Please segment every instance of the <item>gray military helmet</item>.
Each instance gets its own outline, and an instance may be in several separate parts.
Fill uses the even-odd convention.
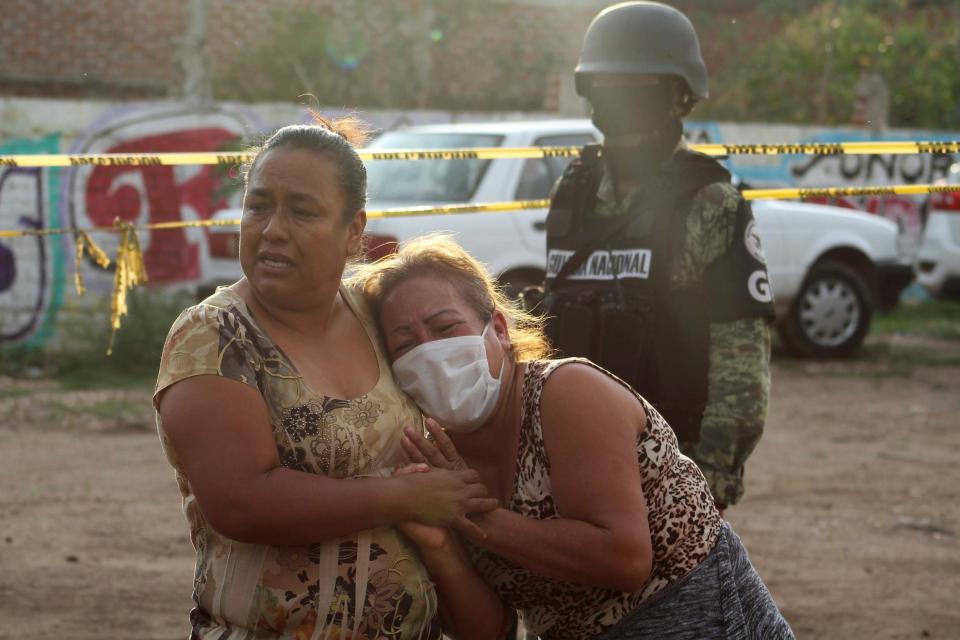
[[[590,24],[585,35],[580,57],[575,73],[577,94],[587,96],[589,88],[589,75],[601,73],[629,73],[678,76],[685,79],[693,95],[700,100],[709,98],[707,73],[694,27],[688,18],[677,9],[657,2],[625,2],[608,7],[599,13]]]

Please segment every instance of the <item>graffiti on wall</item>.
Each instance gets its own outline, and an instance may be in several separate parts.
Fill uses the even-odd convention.
[[[217,166],[83,166],[70,169],[64,179],[64,217],[77,227],[108,226],[117,218],[136,224],[209,219],[214,212],[232,203],[222,186],[223,171]],[[214,111],[197,113],[175,106],[116,113],[73,147],[73,153],[114,153],[216,151],[233,148],[262,129],[258,119],[243,111],[224,107]],[[202,279],[209,256],[209,233],[206,228],[144,231],[140,237],[146,267],[151,283],[164,286]],[[106,237],[102,246],[111,254],[116,242],[116,237]]]
[[[822,156],[788,155],[760,157],[735,156],[728,161],[742,181],[754,187],[846,187],[903,184],[921,184],[934,183],[947,175],[954,158],[948,154],[920,154],[916,155],[840,155]],[[687,132],[690,141],[696,143],[756,143],[771,142],[828,143],[872,140],[868,131],[853,129],[819,129],[807,127],[765,127],[761,125],[728,125],[716,123],[695,123]],[[812,198],[807,201],[839,206],[881,215],[898,223],[904,237],[916,247],[922,234],[926,196],[889,196],[876,196],[827,198]],[[953,140],[953,135],[926,131],[897,131],[885,136],[885,140]],[[761,139],[772,134],[773,140]]]
[[[57,314],[63,299],[64,277],[62,244],[39,237],[19,237],[0,241],[0,344],[40,345],[52,335]],[[37,230],[59,225],[56,207],[56,172],[37,168],[5,168],[0,171],[0,228]],[[59,149],[58,137],[52,136],[36,140],[14,140],[0,146],[0,153],[56,153]]]
[[[0,229],[70,226],[85,228],[112,225],[116,218],[136,224],[209,219],[219,209],[238,206],[240,193],[234,177],[231,182],[235,188],[225,188],[223,168],[208,166],[85,166],[48,170],[8,170],[0,174]],[[66,141],[58,137],[15,141],[0,147],[0,153],[122,153],[238,150],[273,127],[249,107],[233,104],[213,105],[198,109],[175,103],[122,105],[105,111],[79,135]],[[72,280],[74,260],[72,238],[66,236],[43,239],[27,238],[0,243],[0,346],[20,345],[43,346],[52,336],[65,290],[64,283]],[[143,231],[139,237],[151,286],[188,286],[193,289],[211,279],[223,280],[210,257],[210,231],[201,228]],[[370,114],[369,123],[377,129],[389,129],[411,122],[449,121],[457,115],[443,112],[386,111]],[[85,261],[82,267],[87,288],[94,298],[111,290],[113,274]],[[311,115],[303,109],[292,107],[269,112],[283,124],[311,121]],[[115,255],[118,237],[109,233],[97,233],[93,239],[111,255]],[[329,118],[348,114],[340,110],[324,110]]]
[[[209,219],[218,209],[238,206],[240,192],[224,188],[224,170],[211,166],[79,166],[61,170],[0,168],[0,228],[9,229],[60,226],[110,226],[116,218],[138,224]],[[66,140],[56,135],[34,139],[17,139],[0,146],[0,153],[120,153],[235,150],[238,142],[247,143],[277,124],[266,120],[307,122],[310,116],[301,109],[293,108],[261,117],[253,109],[237,105],[218,105],[199,111],[171,102],[115,107],[104,112],[81,133]],[[44,346],[55,334],[57,316],[73,274],[73,246],[71,236],[42,240],[26,238],[0,240],[0,345]],[[748,186],[853,186],[877,184],[932,182],[945,175],[952,159],[948,156],[734,156],[728,163]],[[210,257],[210,232],[202,228],[151,231],[139,234],[151,285],[195,288],[211,279],[217,267]],[[692,123],[688,132],[691,142],[723,142],[734,143],[831,142],[868,139],[865,131],[739,124]],[[840,200],[831,202],[884,215],[900,221],[905,232],[919,237],[923,197],[889,196]],[[386,111],[363,115],[379,129],[437,121],[492,119],[491,114]],[[95,295],[109,292],[113,275],[89,263],[82,266],[88,289]],[[956,133],[892,132],[890,139],[955,139]],[[115,254],[117,237],[103,232],[94,238],[111,256]],[[328,117],[341,114],[326,109]]]
[[[235,190],[223,189],[224,169],[213,166],[80,166],[67,169],[6,168],[0,172],[0,228],[9,229],[72,226],[84,228],[112,225],[117,218],[136,224],[176,221],[204,220],[239,196]],[[259,118],[242,108],[223,106],[197,112],[172,103],[109,110],[67,149],[57,135],[37,140],[14,140],[0,147],[0,153],[116,153],[229,150],[265,129]],[[72,278],[73,248],[71,236],[44,238],[14,238],[0,242],[0,345],[43,346],[53,337],[68,278]],[[151,285],[164,286],[193,283],[203,278],[209,258],[207,229],[178,229],[143,232],[139,236]],[[108,292],[114,275],[89,263],[83,266],[87,288],[94,296]],[[112,233],[97,233],[94,241],[114,256],[118,238]]]
[[[793,164],[790,171],[798,185],[805,186],[809,184],[875,185],[906,184],[929,184],[946,177],[953,160],[950,154],[926,154],[922,155],[907,155],[817,156],[805,158]],[[898,223],[906,237],[918,243],[923,229],[923,209],[926,196],[910,196],[888,195],[851,198],[818,199],[814,201],[850,208],[859,209],[881,215]]]
[[[109,166],[87,165],[60,170],[8,169],[0,174],[0,229],[72,226],[83,228],[111,226],[117,218],[136,224],[209,219],[219,209],[239,206],[239,187],[235,177],[227,180],[234,188],[225,188],[224,168],[212,166]],[[199,109],[176,103],[123,105],[106,110],[79,135],[67,141],[56,136],[34,140],[16,140],[0,147],[0,153],[122,153],[238,150],[273,127],[249,107],[233,104],[213,105]],[[26,238],[4,241],[0,246],[0,346],[18,345],[43,346],[55,335],[55,323],[66,291],[64,283],[71,281],[74,261],[72,237],[64,236],[44,239]],[[210,231],[200,228],[142,231],[139,237],[151,286],[198,288],[199,284],[223,281],[223,265],[214,265],[210,255]],[[414,122],[449,121],[456,116],[445,112],[386,111],[370,114],[369,123],[377,129],[388,129]],[[114,275],[87,261],[83,262],[84,279],[92,298],[108,293]],[[283,124],[312,120],[307,111],[294,107],[270,113]],[[115,255],[118,237],[109,233],[97,233],[93,239],[111,255]],[[324,110],[329,118],[348,114],[341,110]]]

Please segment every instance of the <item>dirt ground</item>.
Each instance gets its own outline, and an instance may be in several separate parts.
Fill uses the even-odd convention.
[[[823,363],[776,358],[773,367],[773,395],[766,434],[748,465],[746,498],[728,516],[799,638],[960,638],[960,374],[960,344],[888,339],[871,345],[867,356],[852,361]],[[161,455],[146,390],[61,392],[53,382],[0,379],[0,638],[186,638],[193,557],[172,474]],[[947,352],[953,359],[928,362]]]

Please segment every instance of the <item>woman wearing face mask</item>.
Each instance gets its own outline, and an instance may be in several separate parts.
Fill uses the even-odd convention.
[[[434,469],[473,468],[503,507],[470,517],[482,533],[455,525],[460,537],[445,529],[409,525],[403,529],[419,546],[438,589],[446,632],[457,639],[503,637],[503,612],[519,608],[528,631],[548,640],[596,638],[788,638],[793,636],[752,565],[738,537],[718,514],[702,473],[679,452],[674,434],[657,412],[627,385],[584,359],[540,360],[547,350],[537,320],[521,313],[499,293],[482,266],[454,242],[439,236],[409,242],[395,255],[362,269],[357,275],[379,322],[397,381],[446,432],[428,421],[434,443],[410,428],[403,444],[412,460],[429,463]]]
[[[154,399],[163,447],[174,468],[197,554],[191,638],[345,638],[440,639],[435,590],[414,548],[391,526],[406,521],[449,525],[469,512],[495,507],[473,471],[446,471],[392,477],[392,469],[401,459],[402,426],[419,423],[419,411],[396,387],[378,341],[375,324],[360,296],[340,284],[346,260],[359,251],[365,220],[365,170],[352,144],[360,134],[350,122],[318,125],[285,127],[276,132],[257,153],[247,174],[240,237],[241,280],[182,313],[168,333]]]

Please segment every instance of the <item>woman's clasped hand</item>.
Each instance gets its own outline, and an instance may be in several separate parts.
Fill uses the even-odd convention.
[[[444,467],[432,469],[421,467],[421,470],[429,470],[429,473],[396,474],[410,484],[408,494],[413,504],[413,511],[416,515],[415,519],[423,524],[469,526],[468,514],[486,512],[498,507],[498,501],[494,498],[490,497],[477,472],[471,469],[451,469]]]

